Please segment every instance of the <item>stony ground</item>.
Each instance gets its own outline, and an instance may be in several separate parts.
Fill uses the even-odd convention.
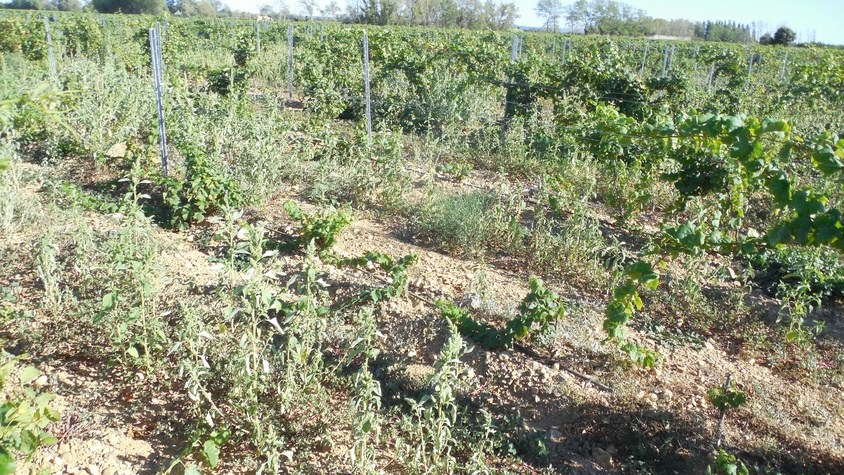
[[[548,466],[568,467],[569,473],[612,473],[629,470],[628,460],[646,453],[702,454],[711,451],[719,417],[706,398],[706,390],[720,384],[731,373],[748,393],[749,403],[729,414],[723,425],[724,445],[776,457],[799,456],[814,473],[833,473],[844,468],[844,391],[839,383],[798,379],[777,373],[763,363],[736,353],[727,341],[706,340],[700,345],[663,346],[643,334],[634,335],[638,341],[652,345],[666,356],[656,370],[637,369],[625,363],[611,348],[602,344],[602,288],[591,294],[557,281],[554,288],[569,301],[566,317],[557,328],[554,339],[531,354],[518,351],[487,351],[478,347],[465,358],[465,379],[471,389],[466,396],[505,414],[520,414],[527,429],[546,435],[549,442]],[[41,451],[32,462],[32,472],[101,475],[163,472],[183,447],[166,437],[179,422],[179,400],[165,393],[138,399],[130,389],[138,384],[154,390],[156,382],[88,363],[74,348],[42,348],[28,341],[26,350],[45,374],[36,384],[58,395],[56,406],[65,415],[54,431],[60,442]],[[447,328],[432,303],[439,299],[452,299],[483,311],[493,321],[503,322],[527,292],[528,273],[506,260],[485,264],[454,257],[398,239],[395,223],[363,218],[352,223],[341,235],[335,250],[339,255],[359,255],[375,249],[397,257],[416,253],[420,260],[410,271],[410,294],[387,305],[377,316],[385,351],[400,358],[407,376],[421,380],[433,370],[432,363],[444,340]],[[165,259],[175,282],[189,280],[200,285],[213,285],[220,279],[208,253],[191,233],[175,234],[161,230],[159,239],[167,243]],[[377,277],[365,271],[341,270],[325,265],[329,288],[377,284]],[[289,231],[291,223],[277,201],[251,215],[281,233]],[[91,216],[90,226],[119,226],[119,216]],[[834,336],[844,328],[842,314],[832,314],[830,330]],[[787,455],[771,452],[785,446]],[[657,471],[671,473],[670,465]],[[285,257],[292,267],[296,259]],[[21,277],[7,274],[5,280]],[[32,325],[50,325],[36,320]]]

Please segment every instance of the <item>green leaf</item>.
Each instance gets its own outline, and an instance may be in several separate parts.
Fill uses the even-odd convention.
[[[23,430],[20,434],[20,445],[19,450],[24,453],[28,455],[33,453],[38,447],[40,442],[40,438],[33,432],[29,430]]]
[[[217,466],[219,462],[219,458],[220,452],[219,447],[215,441],[211,440],[207,440],[203,445],[203,449],[202,451],[208,464],[213,468]]]
[[[631,279],[635,280],[649,288],[654,282],[658,282],[659,277],[653,269],[650,263],[642,261],[638,261],[632,265],[627,269],[626,273]]]
[[[139,353],[137,349],[134,346],[130,346],[127,350],[127,354],[128,354],[134,358],[139,358]]]
[[[36,404],[39,409],[43,409],[56,397],[55,394],[47,393],[43,393],[36,398],[35,401]]]
[[[770,245],[775,246],[781,244],[787,244],[793,242],[793,238],[789,229],[787,225],[783,224],[775,227],[769,230],[765,237],[766,242]]]
[[[790,124],[784,121],[768,121],[766,120],[763,124],[762,132],[782,132],[786,133],[790,132],[791,128]]]
[[[7,170],[10,164],[10,160],[7,158],[0,158],[0,170]]]
[[[9,451],[4,447],[0,445],[0,475],[14,475],[16,471],[16,464],[13,457]]]
[[[199,470],[195,464],[190,464],[186,466],[185,465],[184,474],[185,475],[202,475],[201,471]]]
[[[20,376],[20,380],[21,384],[27,384],[37,378],[41,375],[41,371],[36,368],[37,367],[31,366],[27,366],[22,372]]]
[[[117,299],[117,295],[113,292],[105,294],[102,299],[102,310],[105,312],[111,311],[115,307]]]
[[[772,194],[778,206],[783,207],[789,203],[791,199],[791,182],[782,174],[769,182],[768,187],[769,190]]]
[[[844,164],[834,153],[831,148],[827,147],[821,151],[815,152],[812,156],[813,164],[823,173],[827,175],[831,175],[844,169]]]

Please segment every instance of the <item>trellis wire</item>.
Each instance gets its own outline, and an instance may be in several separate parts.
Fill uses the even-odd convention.
[[[149,28],[149,36],[152,67],[157,105],[158,119],[159,137],[162,166],[162,173],[166,178],[169,174],[167,156],[167,147],[163,105],[162,98],[162,89],[161,84],[162,80],[161,63],[161,52],[159,32],[156,28]]]

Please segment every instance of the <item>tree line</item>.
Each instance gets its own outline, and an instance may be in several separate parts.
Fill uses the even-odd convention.
[[[381,25],[398,25],[427,26],[449,28],[485,29],[503,30],[513,28],[518,15],[517,8],[513,2],[488,0],[409,0],[353,0],[348,7],[345,20],[354,23],[363,23]]]
[[[276,0],[275,4],[266,4],[260,7],[260,15],[281,19],[312,19],[317,16],[352,23],[361,23],[381,25],[405,25],[450,28],[485,29],[501,30],[513,28],[519,13],[513,1],[497,0],[352,0],[344,10],[333,0],[323,8],[318,8],[316,0],[297,0],[297,13],[283,0]],[[102,13],[118,13],[159,15],[168,12],[184,16],[246,16],[247,14],[233,11],[220,0],[92,0],[86,5],[77,0],[11,0],[3,6],[13,9],[74,11],[94,11]]]
[[[546,21],[544,26],[547,31],[558,32],[566,25],[569,31],[591,34],[627,36],[666,36],[690,38],[708,41],[743,43],[755,41],[755,32],[753,26],[729,21],[718,21],[694,22],[683,19],[666,20],[648,16],[645,10],[614,0],[577,0],[567,5],[562,4],[562,0],[538,0],[535,9],[538,16]],[[765,44],[790,44],[797,37],[792,30],[782,27],[773,36],[767,34],[759,38],[759,42]]]

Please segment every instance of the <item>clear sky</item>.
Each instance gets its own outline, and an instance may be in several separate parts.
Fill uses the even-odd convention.
[[[621,2],[646,11],[650,17],[669,19],[682,18],[694,21],[711,20],[731,20],[741,24],[761,23],[767,26],[767,31],[772,33],[780,26],[788,26],[798,34],[798,41],[817,41],[833,44],[844,44],[844,0],[630,0]],[[538,0],[515,0],[520,15],[516,23],[522,26],[541,26],[544,22],[537,17],[534,10]],[[235,10],[257,12],[260,5],[274,4],[276,0],[222,0]],[[292,12],[302,11],[297,0],[285,0]],[[321,8],[331,0],[316,0]],[[338,4],[344,7],[344,0],[338,0]],[[572,2],[566,0],[562,0],[564,6]]]

